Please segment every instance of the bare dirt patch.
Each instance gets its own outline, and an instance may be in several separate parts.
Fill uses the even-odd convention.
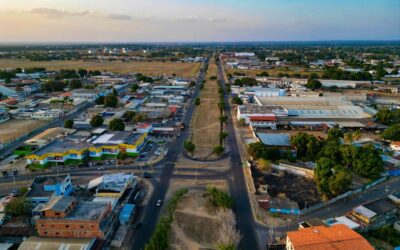
[[[218,105],[219,101],[218,86],[217,80],[210,80],[210,76],[217,76],[217,67],[214,60],[211,60],[206,75],[206,82],[200,94],[200,105],[196,109],[192,124],[192,141],[196,146],[195,155],[198,157],[203,158],[212,154],[213,148],[219,144],[220,122],[219,120],[220,112]]]
[[[8,121],[1,123],[0,124],[0,144],[5,144],[17,139],[22,136],[27,134],[48,123],[47,121],[31,120],[8,120]]]
[[[172,224],[169,237],[170,241],[170,249],[181,249],[179,250],[188,249],[215,249],[215,245],[220,239],[221,224],[224,222],[220,215],[221,211],[209,205],[205,191],[190,191],[179,203],[174,213],[174,220]],[[227,213],[231,213],[229,209]]]
[[[181,77],[194,78],[197,74],[200,68],[201,64],[197,63],[169,62],[156,61],[150,62],[144,62],[140,61],[136,62],[124,62],[120,61],[102,62],[82,61],[78,60],[64,61],[51,61],[39,62],[26,60],[6,59],[0,59],[0,68],[15,68],[19,67],[22,68],[43,67],[49,70],[72,69],[76,69],[83,68],[89,70],[96,70],[113,72],[118,73],[140,73],[153,76],[162,75],[170,75],[175,74]]]

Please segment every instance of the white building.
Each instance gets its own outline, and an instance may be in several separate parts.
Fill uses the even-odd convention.
[[[251,88],[246,88],[245,93],[245,94],[249,95],[253,95],[261,97],[283,96],[287,95],[286,94],[286,90],[284,89],[274,88],[256,87],[249,87]]]
[[[255,56],[255,53],[251,52],[235,52],[235,57],[251,57]]]
[[[51,110],[41,110],[33,113],[31,116],[32,119],[41,120],[53,120],[61,118],[63,116],[64,112],[63,110],[58,110],[55,109]]]

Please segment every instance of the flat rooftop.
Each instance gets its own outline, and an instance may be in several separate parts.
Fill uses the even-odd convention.
[[[390,202],[385,199],[381,199],[379,200],[373,201],[369,203],[363,204],[364,207],[378,214],[384,214],[396,208],[397,207]]]
[[[86,201],[77,201],[77,203],[73,210],[65,217],[57,218],[52,218],[42,217],[39,219],[54,220],[72,220],[93,221],[98,221],[101,217],[108,209],[110,205],[109,203],[100,202]]]
[[[338,119],[342,118],[353,119],[358,119],[369,118],[372,116],[364,111],[362,107],[356,106],[344,96],[311,97],[280,96],[282,97],[256,97],[257,103],[263,106],[278,105],[288,110],[288,116],[295,116],[301,118],[322,118]]]
[[[260,139],[261,142],[266,145],[273,146],[291,146],[290,139],[290,135],[288,134],[277,134],[261,133],[257,133],[257,135]]]
[[[33,237],[29,237],[22,242],[18,249],[21,250],[30,250],[34,249],[47,250],[61,249],[76,250],[89,249],[92,243],[93,239],[83,239],[53,238]]]
[[[75,131],[74,129],[70,129],[58,127],[54,128],[50,128],[35,136],[26,141],[25,140],[25,144],[32,144],[41,143],[45,141],[49,141],[54,139],[65,134],[70,134],[74,132]]]
[[[256,114],[275,113],[273,114],[280,113],[288,111],[287,110],[281,106],[277,105],[264,105],[260,106],[260,105],[249,104],[245,104],[240,106],[239,106],[241,114]]]
[[[89,143],[85,142],[73,142],[65,140],[56,140],[35,152],[33,153],[39,156],[43,155],[47,153],[61,153],[70,150],[75,150],[79,151],[81,150],[93,146]]]
[[[118,131],[114,132],[109,132],[102,135],[92,142],[94,144],[110,145],[123,144],[121,143],[133,144],[139,138],[141,134],[137,133],[133,133],[128,131]]]
[[[71,204],[71,203],[76,201],[76,198],[71,196],[58,196],[49,200],[49,202],[48,202],[41,207],[40,210],[44,211],[45,210],[50,210],[64,212]]]
[[[31,186],[31,188],[27,195],[27,197],[50,197],[55,192],[53,191],[45,191],[43,187],[46,185],[54,185],[58,183],[63,183],[64,181],[68,176],[69,175],[65,175],[61,176],[58,176],[36,177],[34,181]]]

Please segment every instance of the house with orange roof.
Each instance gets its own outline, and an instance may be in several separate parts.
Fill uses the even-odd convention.
[[[372,250],[374,249],[370,243],[364,238],[359,234],[353,230],[342,224],[338,224],[330,227],[321,226],[305,228],[299,229],[298,231],[288,232],[286,242],[286,250],[335,250],[340,249],[363,250]]]
[[[390,146],[392,150],[396,151],[400,151],[400,141],[392,141]]]

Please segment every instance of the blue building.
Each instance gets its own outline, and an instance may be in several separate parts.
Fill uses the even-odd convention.
[[[124,225],[128,224],[131,217],[135,212],[135,205],[133,204],[125,204],[123,208],[120,213],[119,218],[120,223]]]
[[[35,178],[31,186],[27,195],[31,202],[35,206],[41,204],[47,203],[52,197],[61,196],[68,196],[74,191],[70,175],[59,176],[39,177]]]

